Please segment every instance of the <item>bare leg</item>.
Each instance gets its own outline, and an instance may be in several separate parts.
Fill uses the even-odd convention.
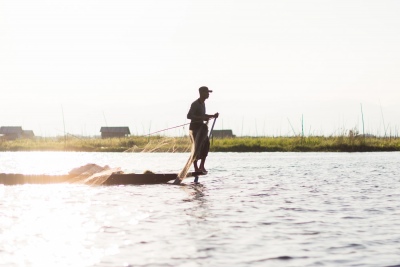
[[[195,172],[197,172],[201,171],[199,167],[198,166],[197,160],[196,159],[193,163],[194,168]]]
[[[206,158],[202,158],[204,159],[201,159],[200,166],[199,168],[201,170],[199,171],[206,172],[208,171],[205,169],[205,164]]]

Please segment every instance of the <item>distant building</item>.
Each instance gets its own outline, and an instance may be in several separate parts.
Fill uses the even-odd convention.
[[[12,140],[19,139],[17,138],[22,138],[23,134],[23,132],[22,127],[10,126],[3,126],[1,127],[0,128],[0,133],[3,137],[3,139]]]
[[[101,133],[101,137],[104,138],[119,138],[128,136],[130,133],[129,127],[101,127],[100,131]]]
[[[212,135],[215,138],[232,138],[236,136],[234,134],[233,136],[233,131],[231,130],[213,130]]]
[[[34,132],[31,130],[23,130],[23,135],[22,133],[23,138],[31,139],[35,137]]]
[[[3,139],[9,140],[13,140],[21,138],[32,138],[35,136],[33,131],[31,130],[23,130],[21,126],[1,126],[0,129],[0,135],[2,138]]]

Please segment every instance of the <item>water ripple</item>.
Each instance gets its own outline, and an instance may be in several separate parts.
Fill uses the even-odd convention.
[[[211,153],[209,161],[210,174],[200,178],[201,184],[196,186],[188,179],[185,186],[160,185],[140,186],[29,185],[13,186],[0,186],[0,266],[303,266],[400,266],[400,202],[399,153]],[[76,163],[74,167],[91,162],[103,166],[120,167],[124,170],[139,170],[144,164],[144,158],[155,166],[166,169],[179,169],[186,159],[185,155],[165,154],[93,153],[62,153],[48,156]],[[36,157],[34,153],[12,154],[0,153],[0,172],[18,172],[22,164],[18,160],[29,161]],[[45,166],[36,166],[35,171],[45,169]],[[69,162],[67,167],[58,167],[56,171],[71,167]]]

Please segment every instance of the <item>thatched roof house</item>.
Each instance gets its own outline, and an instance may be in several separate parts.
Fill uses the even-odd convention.
[[[213,130],[212,135],[215,138],[232,138],[236,136],[234,134],[233,136],[233,131],[231,130]]]
[[[119,138],[128,136],[130,133],[129,127],[101,127],[100,131],[101,133],[101,137],[104,138]]]
[[[1,126],[0,129],[0,135],[2,135],[4,139],[11,140],[19,139],[20,138],[33,138],[34,136],[34,134],[32,130],[23,130],[21,126]]]
[[[34,138],[35,136],[33,131],[31,130],[23,130],[23,138],[27,138],[31,139],[29,138]]]
[[[1,127],[0,128],[0,134],[3,135],[3,138],[9,140],[14,140],[22,137],[23,132],[22,127],[10,126],[3,126]]]

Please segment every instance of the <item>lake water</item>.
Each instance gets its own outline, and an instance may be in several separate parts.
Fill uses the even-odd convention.
[[[400,153],[210,153],[206,166],[210,174],[200,177],[201,185],[192,185],[192,179],[184,180],[187,185],[97,186],[58,184],[54,185],[34,185],[0,186],[0,266],[237,266],[400,266]],[[1,152],[0,157],[0,173],[51,174],[63,174],[74,168],[88,163],[121,167],[123,171],[140,173],[146,170],[157,172],[178,172],[186,162],[189,154],[134,153]]]

